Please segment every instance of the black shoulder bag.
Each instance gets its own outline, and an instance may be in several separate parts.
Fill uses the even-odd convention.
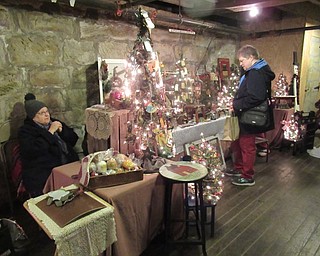
[[[268,97],[266,100],[259,105],[248,110],[243,112],[240,117],[240,123],[242,124],[260,127],[268,125],[270,117],[269,110],[269,102]]]

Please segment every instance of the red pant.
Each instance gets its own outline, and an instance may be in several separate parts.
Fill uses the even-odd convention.
[[[242,171],[242,173],[241,177],[248,179],[253,179],[254,177],[254,165],[256,157],[256,150],[255,139],[256,135],[254,134],[249,134],[241,135],[240,133],[239,139],[231,143],[231,148],[233,155],[233,168]]]

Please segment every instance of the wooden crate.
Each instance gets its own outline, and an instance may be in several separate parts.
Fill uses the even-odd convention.
[[[110,147],[115,149],[114,150],[124,154],[128,154],[133,153],[133,145],[129,143],[125,143],[126,141],[126,137],[128,132],[127,129],[127,125],[128,121],[132,121],[133,117],[131,110],[123,109],[121,110],[116,110],[112,111],[111,116],[110,114],[111,118],[112,129],[110,137]]]
[[[133,120],[133,116],[132,111],[127,109],[115,110],[109,107],[102,105],[96,105],[86,109],[86,128],[88,133],[87,138],[88,152],[92,153],[109,149],[110,148],[114,148],[115,151],[125,154],[129,154],[134,152],[134,146],[130,143],[125,143],[127,134],[128,125],[127,122]]]

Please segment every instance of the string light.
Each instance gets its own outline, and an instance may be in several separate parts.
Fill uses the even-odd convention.
[[[220,200],[223,190],[223,181],[224,175],[223,171],[225,167],[223,161],[223,155],[218,146],[217,143],[213,144],[213,141],[207,141],[204,137],[203,133],[200,134],[201,139],[201,143],[197,144],[191,144],[190,148],[190,154],[192,161],[204,165],[208,170],[208,174],[203,183],[203,188],[204,198],[205,202],[212,204],[216,204]],[[193,186],[188,186],[189,190],[193,198],[195,192]]]
[[[294,115],[292,115],[290,120],[285,120],[281,121],[282,126],[283,125],[282,129],[284,132],[284,138],[287,140],[295,142],[300,139],[302,135],[301,134],[297,120],[295,120]]]
[[[256,17],[259,13],[260,12],[258,8],[254,6],[254,7],[251,8],[249,12],[250,17]]]

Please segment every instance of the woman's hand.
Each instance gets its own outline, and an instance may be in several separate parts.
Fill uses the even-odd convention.
[[[54,134],[56,131],[61,132],[62,130],[62,126],[61,122],[57,121],[55,121],[51,123],[49,130],[50,133]]]

